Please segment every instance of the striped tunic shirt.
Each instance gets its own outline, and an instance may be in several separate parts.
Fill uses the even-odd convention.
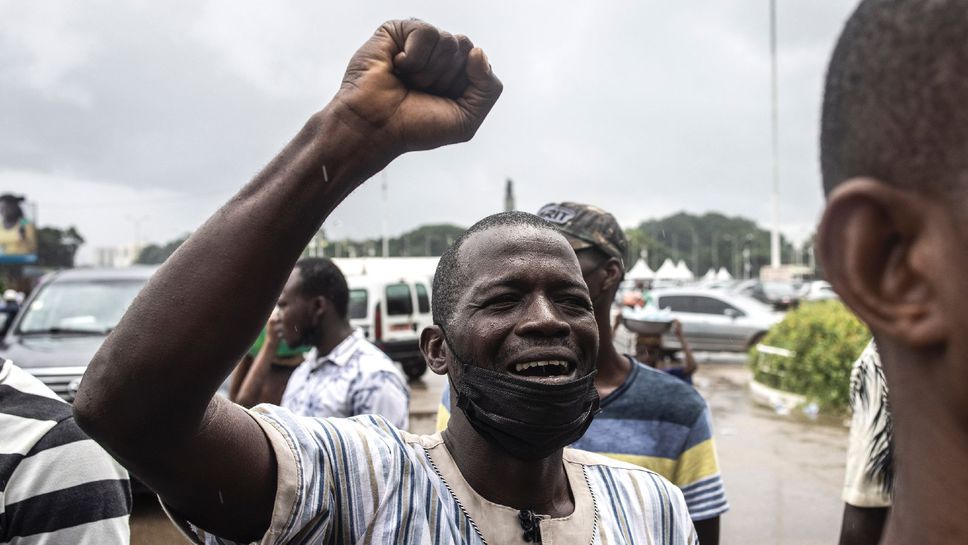
[[[71,407],[38,380],[8,361],[0,362],[0,543],[16,545],[78,544],[83,545],[112,545],[129,543],[128,519],[131,507],[131,495],[127,472],[99,446],[82,432],[73,419]]]
[[[397,544],[486,545],[525,544],[517,510],[492,503],[475,493],[462,477],[439,435],[419,436],[397,430],[381,417],[370,415],[346,419],[315,419],[296,416],[284,409],[263,405],[252,411],[272,444],[278,463],[277,495],[270,528],[260,543],[278,545],[393,543]],[[655,473],[594,454],[565,449],[564,466],[575,501],[575,512],[559,519],[540,516],[539,526],[543,545],[616,545],[621,544],[694,545],[698,542],[680,490]],[[191,533],[196,543],[223,544],[231,542],[209,535]],[[186,522],[176,520],[184,530],[193,530]]]
[[[692,386],[666,373],[658,371],[630,358],[633,364],[629,376],[621,386],[601,400],[601,410],[583,436],[571,447],[596,453],[654,471],[678,486],[683,492],[692,520],[699,521],[723,515],[729,508],[719,469],[709,412],[704,400]],[[437,430],[444,429],[449,419],[450,389],[445,388],[438,414]]]

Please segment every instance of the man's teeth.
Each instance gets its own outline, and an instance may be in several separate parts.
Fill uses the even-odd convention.
[[[515,372],[522,372],[531,368],[553,366],[558,366],[567,371],[568,366],[567,362],[561,361],[537,361],[535,362],[520,363],[515,366]]]

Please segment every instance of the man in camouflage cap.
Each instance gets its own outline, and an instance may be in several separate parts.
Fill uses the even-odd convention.
[[[719,539],[719,517],[728,507],[719,472],[708,409],[705,402],[695,389],[671,375],[651,368],[629,356],[620,354],[614,346],[610,315],[616,292],[624,276],[628,242],[623,230],[613,215],[595,206],[570,202],[547,204],[538,211],[538,216],[556,225],[575,251],[594,306],[600,339],[595,384],[601,399],[601,413],[574,447],[606,455],[645,467],[664,476],[682,489],[702,545],[717,544]]]
[[[576,252],[594,248],[606,256],[616,259],[624,277],[625,261],[628,250],[628,243],[624,232],[613,215],[595,206],[569,202],[547,204],[538,211],[537,215],[556,225],[569,241]]]

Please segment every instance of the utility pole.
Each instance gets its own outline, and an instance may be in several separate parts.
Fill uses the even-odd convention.
[[[712,237],[712,249],[711,247],[712,255],[712,265],[714,269],[718,272],[719,267],[718,248],[718,244],[719,238],[717,234],[713,232]]]
[[[388,195],[387,182],[387,172],[385,167],[382,173],[382,257],[386,258],[389,257],[389,250],[387,234]]]
[[[778,94],[777,71],[777,49],[776,0],[770,0],[770,41],[771,63],[771,105],[772,145],[772,160],[773,174],[771,198],[772,218],[771,245],[771,267],[778,268],[781,264],[779,228],[779,170],[778,147]]]

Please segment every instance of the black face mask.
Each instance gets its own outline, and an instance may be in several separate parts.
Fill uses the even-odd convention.
[[[593,383],[595,372],[565,383],[547,384],[523,379],[470,364],[458,356],[444,332],[444,337],[462,370],[460,384],[455,385],[457,406],[461,409],[474,429],[488,441],[521,460],[531,461],[545,458],[555,451],[573,442],[582,436],[599,410],[599,397]]]

